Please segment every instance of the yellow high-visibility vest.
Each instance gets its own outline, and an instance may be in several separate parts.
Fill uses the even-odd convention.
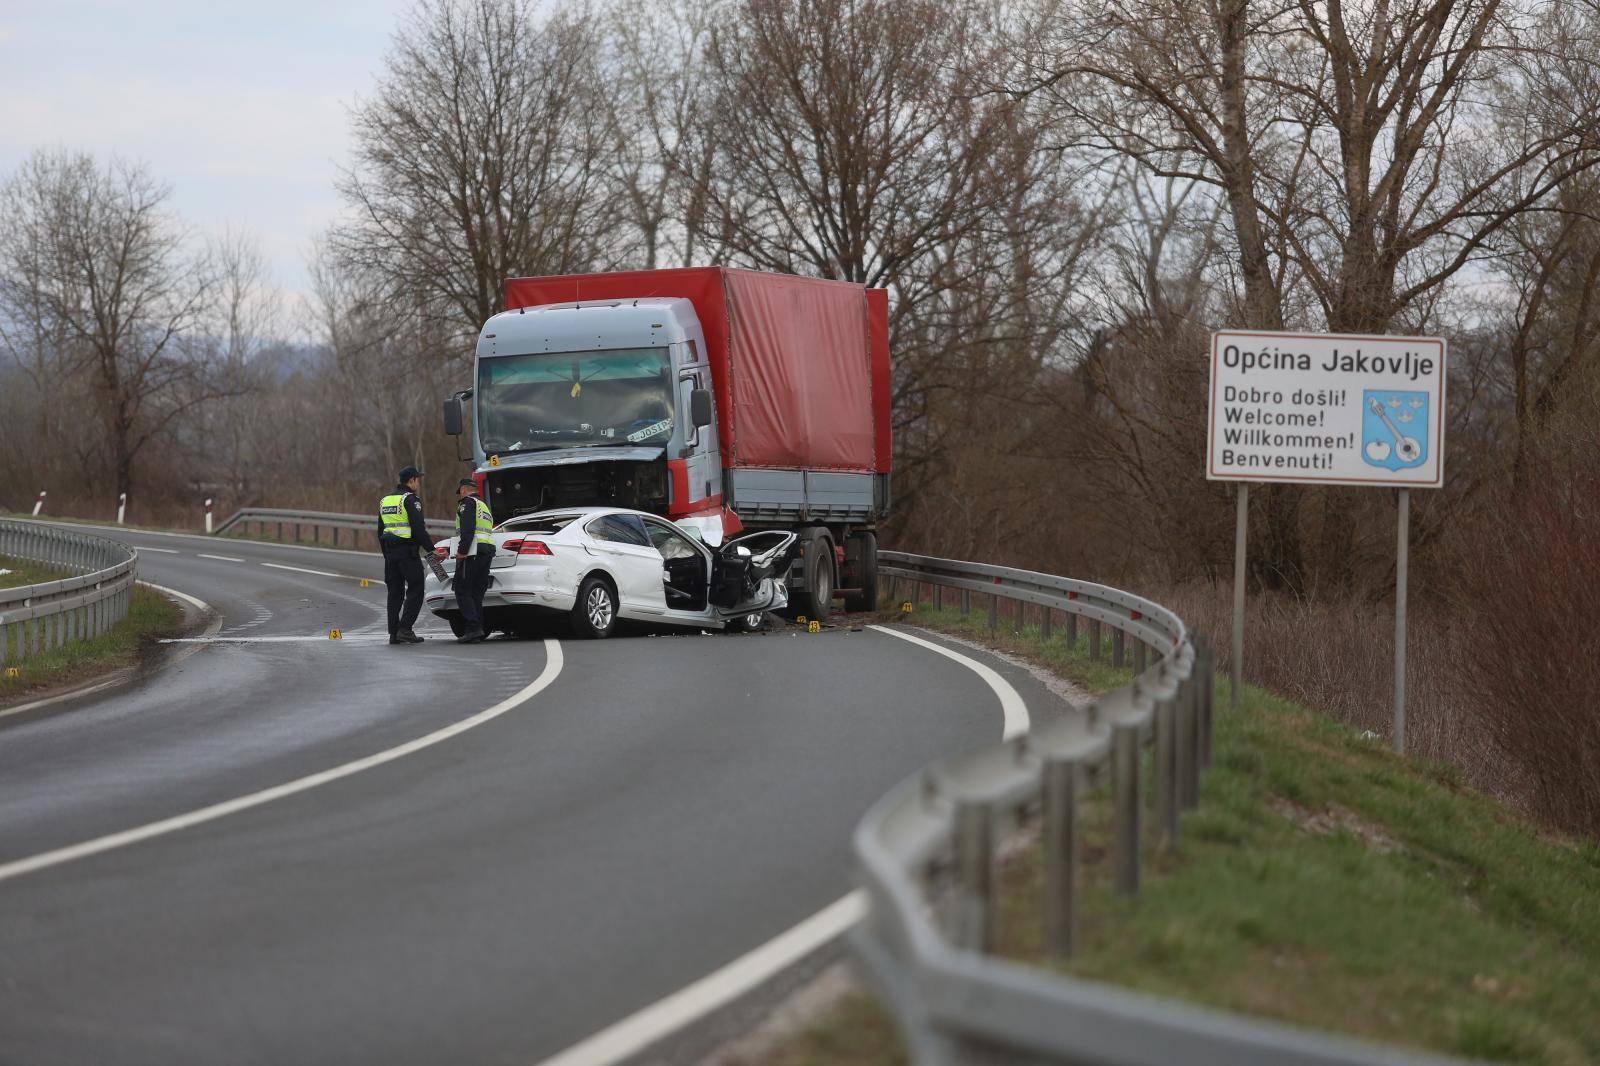
[[[406,494],[391,494],[383,497],[380,501],[380,517],[383,533],[399,539],[412,539],[412,531],[409,517],[405,507]]]
[[[492,532],[493,528],[493,522],[491,510],[482,500],[474,497],[473,501],[476,507],[475,520],[474,541],[478,544],[493,544]],[[458,540],[462,535],[460,510],[457,510],[457,528],[456,535]]]

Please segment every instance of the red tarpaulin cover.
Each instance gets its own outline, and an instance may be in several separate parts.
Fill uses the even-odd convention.
[[[680,297],[691,300],[704,332],[716,391],[723,458],[726,466],[882,472],[890,471],[890,388],[886,293],[856,284],[716,267],[510,279],[505,282],[506,309],[587,301]]]

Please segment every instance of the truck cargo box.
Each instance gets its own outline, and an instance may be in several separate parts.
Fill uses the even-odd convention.
[[[886,292],[857,284],[717,267],[510,279],[505,282],[506,309],[554,304],[621,301],[654,297],[679,297],[691,300],[705,336],[720,419],[720,447],[726,469],[769,480],[814,473],[887,474],[891,468],[890,387]]]

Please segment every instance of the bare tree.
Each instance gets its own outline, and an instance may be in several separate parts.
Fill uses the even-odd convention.
[[[331,246],[350,268],[378,281],[396,304],[416,308],[458,342],[501,308],[501,283],[508,276],[590,270],[614,256],[619,217],[607,199],[608,156],[614,147],[598,74],[601,35],[595,19],[581,8],[540,18],[533,0],[421,0],[396,34],[376,94],[354,112],[355,160],[338,185],[357,217],[334,232]]]
[[[0,193],[0,206],[10,222],[0,245],[0,302],[8,327],[8,345],[21,333],[29,336],[40,358],[54,359],[53,373],[88,377],[102,424],[115,490],[131,494],[140,453],[189,409],[221,394],[203,351],[187,346],[209,291],[207,263],[188,252],[188,233],[166,209],[169,190],[154,180],[143,166],[115,161],[102,169],[86,154],[41,152],[27,160]],[[52,353],[38,346],[48,341],[58,345]]]

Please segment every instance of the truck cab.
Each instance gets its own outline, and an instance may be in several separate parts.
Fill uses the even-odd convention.
[[[612,506],[644,509],[698,529],[712,547],[739,529],[737,519],[723,514],[723,474],[717,442],[717,422],[703,332],[689,300],[672,297],[545,306],[500,313],[484,324],[475,356],[473,452],[487,502],[498,521],[559,506]]]

